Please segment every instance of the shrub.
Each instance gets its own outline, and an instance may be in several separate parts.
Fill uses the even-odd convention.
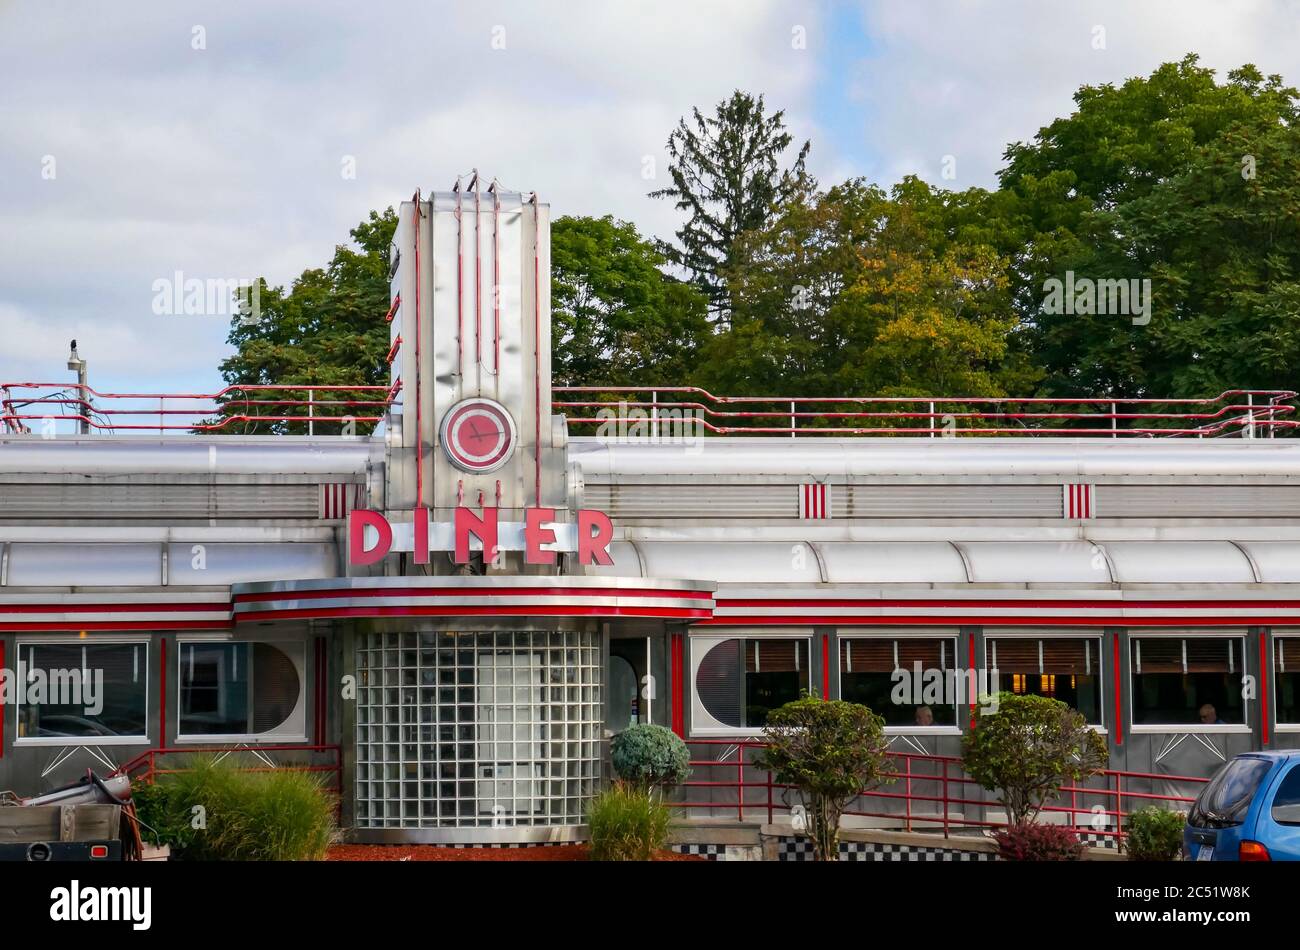
[[[999,856],[1005,861],[1076,861],[1082,857],[1083,845],[1075,834],[1065,826],[1029,823],[1014,825],[994,834],[998,847]]]
[[[219,763],[206,755],[193,758],[183,770],[163,777],[155,786],[139,786],[132,790],[140,820],[156,831],[162,843],[168,844],[186,860],[315,860],[323,857],[335,834],[335,806],[333,797],[323,790],[315,776],[305,772],[285,770],[257,773],[241,771],[227,760]]]
[[[777,782],[794,786],[802,792],[806,804],[815,860],[838,860],[839,821],[847,805],[863,791],[880,783],[889,748],[883,732],[884,721],[865,706],[843,701],[825,701],[815,696],[806,696],[769,713],[764,733],[765,749],[754,761],[758,767],[772,771]]]
[[[1033,820],[1047,801],[1055,798],[1065,783],[1079,784],[1106,766],[1109,756],[1105,740],[1089,727],[1084,717],[1064,703],[1046,697],[998,692],[993,703],[982,697],[975,728],[963,736],[963,765],[968,774],[986,790],[1001,792],[998,801],[1006,807],[1010,825],[1021,825]]]
[[[1149,806],[1129,814],[1126,828],[1127,836],[1124,847],[1129,859],[1137,861],[1176,861],[1181,854],[1185,814],[1153,806]]]
[[[685,742],[671,730],[659,725],[641,723],[632,725],[614,737],[611,744],[611,760],[615,772],[620,779],[645,790],[681,784],[690,774],[689,752]]]
[[[649,790],[628,784],[620,783],[597,795],[588,805],[588,822],[590,834],[590,859],[602,861],[647,861],[666,846],[671,820],[670,808]]]

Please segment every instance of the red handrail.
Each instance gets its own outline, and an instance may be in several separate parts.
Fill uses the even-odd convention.
[[[238,423],[374,423],[383,419],[383,413],[363,412],[390,407],[400,389],[400,380],[392,386],[377,385],[301,384],[235,384],[211,393],[102,393],[87,385],[39,382],[0,383],[4,396],[0,403],[0,425],[11,432],[30,432],[25,420],[65,420],[83,423],[92,430],[125,430],[218,432]],[[282,412],[231,412],[258,407],[288,409]],[[61,413],[21,411],[33,407],[60,407]],[[193,421],[171,423],[165,420],[178,415]],[[316,398],[318,393],[341,395],[345,398]],[[200,421],[205,416],[221,416],[216,422]],[[279,398],[252,398],[265,393]]]
[[[1002,827],[1005,823],[952,814],[952,806],[987,808],[1000,806],[990,799],[969,797],[963,792],[979,783],[962,772],[960,757],[892,752],[889,757],[902,763],[881,776],[903,781],[903,791],[894,791],[897,785],[884,785],[861,792],[860,799],[902,802],[902,811],[849,809],[846,816],[896,820],[909,831],[917,820],[940,823],[946,838],[954,827]],[[691,758],[692,770],[720,768],[735,772],[736,780],[693,778],[682,784],[687,797],[670,805],[687,811],[711,809],[734,810],[738,820],[745,821],[745,811],[765,811],[769,825],[778,810],[790,811],[792,805],[775,803],[772,790],[796,790],[792,785],[776,782],[772,774],[746,759],[746,750],[764,748],[764,742],[748,739],[688,739],[688,747],[724,747],[719,758]],[[1210,778],[1106,769],[1098,773],[1106,787],[1065,786],[1059,791],[1070,798],[1070,805],[1048,804],[1041,811],[1069,816],[1068,821],[1077,827],[1075,816],[1104,817],[1114,828],[1088,828],[1089,833],[1122,838],[1124,819],[1130,814],[1122,808],[1125,799],[1169,805],[1190,805],[1195,799],[1187,796],[1134,791],[1124,786],[1125,780],[1201,784],[1209,782]],[[691,789],[706,790],[723,789],[736,791],[736,802],[691,799]],[[913,803],[938,805],[939,815],[916,814]],[[919,773],[912,767],[919,762],[938,766],[931,774]],[[764,798],[761,804],[744,794],[751,789],[763,789]],[[916,790],[916,785],[928,782],[937,786],[934,795]],[[1088,808],[1078,802],[1091,795],[1104,801]],[[763,778],[746,777],[746,769],[763,771]],[[733,763],[728,757],[734,747],[737,758]]]
[[[636,410],[649,428],[689,423],[716,435],[1101,435],[1114,437],[1190,435],[1215,437],[1239,429],[1244,436],[1300,427],[1300,420],[1278,418],[1295,412],[1295,392],[1287,390],[1228,390],[1215,397],[1196,398],[1022,397],[929,396],[903,397],[800,397],[716,395],[700,387],[560,387],[553,388],[555,394],[595,395],[607,398],[554,400],[555,410]],[[604,425],[611,421],[607,416],[568,415],[568,421],[577,425]],[[959,420],[1014,422],[1019,425],[961,425]],[[789,420],[789,426],[726,423]],[[1165,422],[1173,425],[1119,426],[1136,421]],[[866,424],[880,422],[906,422],[914,420],[925,424],[891,425]],[[855,426],[824,424],[852,419],[864,424]],[[1105,421],[1105,426],[1051,424]],[[683,412],[692,414],[686,421],[672,415]],[[757,407],[750,409],[727,409],[723,406]],[[1174,411],[1175,407],[1203,411]]]

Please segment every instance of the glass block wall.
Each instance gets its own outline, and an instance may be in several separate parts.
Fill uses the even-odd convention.
[[[584,804],[595,791],[600,773],[602,719],[600,637],[598,632],[524,631],[445,631],[357,634],[356,827],[360,829],[483,828],[582,824]]]

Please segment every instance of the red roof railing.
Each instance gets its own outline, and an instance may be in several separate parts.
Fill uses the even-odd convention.
[[[88,432],[237,432],[241,426],[301,424],[311,433],[321,424],[328,433],[331,425],[379,423],[401,386],[284,384],[231,385],[213,393],[104,393],[82,385],[70,383],[0,382],[0,428],[9,433],[32,432],[32,426],[67,420],[78,424]]]
[[[698,387],[583,387],[556,387],[552,392],[581,398],[558,399],[552,403],[581,432],[613,422],[626,422],[631,415],[653,434],[664,427],[688,425],[718,435],[835,436],[854,435],[954,436],[958,435],[1037,436],[1166,437],[1266,436],[1300,427],[1300,421],[1286,417],[1295,414],[1295,392],[1286,390],[1231,390],[1207,398],[1159,398],[875,397],[796,397],[716,395]]]

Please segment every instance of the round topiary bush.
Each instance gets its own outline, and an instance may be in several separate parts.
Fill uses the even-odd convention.
[[[625,782],[647,790],[653,788],[681,784],[688,776],[690,771],[688,750],[684,741],[669,729],[658,725],[643,723],[632,725],[614,737],[611,744],[611,760],[616,775]]]

